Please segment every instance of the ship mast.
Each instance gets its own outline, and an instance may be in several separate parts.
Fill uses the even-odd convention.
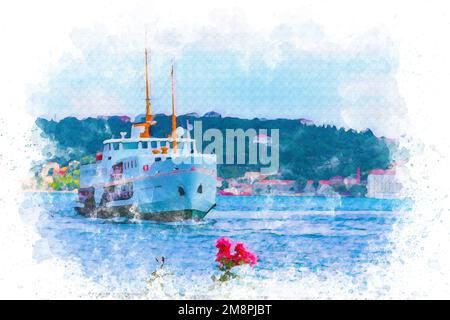
[[[149,89],[148,72],[148,60],[147,55],[148,57],[147,50],[146,48],[145,50],[145,67],[146,85],[146,121],[151,115],[151,106],[149,94]]]
[[[177,140],[176,142],[177,137],[176,132],[176,128],[177,124],[176,123],[175,106],[174,87],[174,68],[172,63],[171,76],[171,86],[172,106],[172,118],[171,116],[172,124],[172,132],[173,148],[175,152],[177,149]]]
[[[143,132],[140,133],[140,137],[143,138],[150,138],[151,136],[150,131],[150,127],[156,123],[153,119],[154,116],[151,113],[150,91],[149,89],[148,70],[148,56],[147,49],[145,49],[145,71],[146,93],[146,113],[145,120],[146,121],[133,124],[134,127],[142,126],[144,128]]]

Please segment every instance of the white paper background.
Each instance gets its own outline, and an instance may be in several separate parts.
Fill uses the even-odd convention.
[[[21,179],[27,177],[30,160],[38,156],[39,146],[31,146],[29,132],[34,120],[27,112],[26,105],[30,86],[45,83],[48,70],[56,66],[62,54],[78,54],[70,40],[70,32],[77,28],[95,28],[101,26],[116,34],[142,34],[142,27],[146,24],[158,23],[159,28],[200,26],[209,22],[212,13],[224,11],[241,12],[253,29],[270,31],[273,26],[290,19],[309,20],[322,26],[327,35],[345,46],[356,36],[379,28],[389,35],[397,45],[400,64],[397,76],[400,93],[404,99],[408,110],[408,119],[397,124],[406,134],[402,142],[412,150],[413,158],[407,167],[410,191],[416,202],[409,226],[393,233],[397,245],[390,270],[369,270],[371,275],[367,289],[350,291],[339,277],[320,284],[314,279],[305,279],[291,286],[278,279],[265,286],[272,297],[349,298],[353,297],[396,298],[450,298],[450,244],[449,191],[450,144],[448,140],[448,97],[450,78],[448,31],[450,27],[450,9],[445,1],[378,1],[365,3],[360,1],[226,1],[213,3],[209,1],[115,1],[71,1],[17,1],[0,4],[0,28],[1,40],[0,61],[0,141],[1,221],[0,228],[0,298],[26,297],[31,298],[97,297],[102,289],[82,278],[75,265],[67,265],[65,261],[50,260],[37,264],[32,258],[32,247],[38,236],[30,223],[24,223],[19,215]],[[241,288],[233,297],[258,297],[258,290]],[[219,298],[224,293],[215,293]]]

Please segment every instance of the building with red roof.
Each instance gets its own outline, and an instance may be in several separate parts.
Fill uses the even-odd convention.
[[[255,136],[253,140],[253,143],[257,143],[262,144],[271,145],[272,141],[271,142],[271,137],[264,134],[259,134]]]
[[[374,175],[395,175],[395,169],[374,169],[369,172],[369,174]]]
[[[402,189],[402,185],[397,181],[395,169],[376,169],[370,171],[367,180],[367,197],[378,198],[395,198],[399,197]]]
[[[331,182],[328,180],[319,180],[319,184],[322,185],[331,185]]]
[[[329,184],[334,185],[339,185],[344,183],[344,177],[340,176],[335,176],[333,177],[328,180],[329,182]]]

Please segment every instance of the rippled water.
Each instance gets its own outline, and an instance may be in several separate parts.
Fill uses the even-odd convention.
[[[89,219],[77,215],[73,209],[76,195],[56,193],[26,193],[22,208],[23,219],[35,225],[42,239],[35,244],[34,256],[37,261],[54,256],[78,262],[84,274],[96,281],[108,283],[114,286],[139,286],[158,265],[154,257],[166,256],[168,269],[181,277],[188,279],[192,277],[210,277],[214,269],[215,239],[225,236],[237,241],[243,241],[249,249],[257,253],[259,260],[254,272],[264,274],[289,267],[316,272],[329,269],[351,275],[358,275],[367,263],[373,263],[383,259],[389,252],[388,236],[395,222],[404,214],[410,203],[398,200],[382,200],[351,198],[336,199],[289,197],[219,197],[217,209],[208,215],[204,221],[199,223],[164,223],[133,221],[118,219],[111,220]]]

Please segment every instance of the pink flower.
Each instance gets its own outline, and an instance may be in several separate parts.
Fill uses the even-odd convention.
[[[219,263],[221,267],[228,264],[231,260],[232,259],[230,255],[226,254],[217,253],[215,261]]]
[[[231,247],[232,243],[228,238],[222,237],[223,238],[219,238],[216,242],[216,246],[218,249],[218,251],[216,255],[216,262],[218,262],[221,264],[227,263],[231,258]]]
[[[233,260],[238,264],[248,264],[253,267],[257,262],[257,256],[253,253],[247,250],[244,245],[243,243],[237,243],[235,246],[235,253],[233,256]]]
[[[226,268],[230,269],[237,265],[248,264],[252,267],[257,263],[257,256],[251,252],[246,249],[243,243],[236,243],[234,247],[234,254],[231,254],[232,243],[230,239],[223,237],[216,240],[216,246],[218,249],[216,256],[216,262],[220,262],[219,263],[222,268],[226,264]]]
[[[221,251],[226,250],[226,249],[230,250],[232,244],[231,240],[225,237],[220,237],[222,238],[217,239],[216,244],[216,248],[220,249],[218,250]]]

